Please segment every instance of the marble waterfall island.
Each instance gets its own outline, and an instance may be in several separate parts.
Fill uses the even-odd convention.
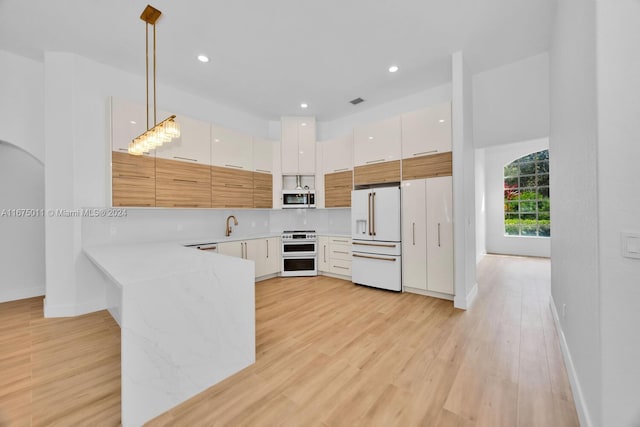
[[[254,264],[250,261],[185,247],[172,243],[150,243],[146,244],[127,244],[85,248],[84,252],[111,280],[119,300],[119,307],[112,307],[119,313],[121,330],[121,359],[122,423],[124,427],[139,426],[255,362],[255,319]]]

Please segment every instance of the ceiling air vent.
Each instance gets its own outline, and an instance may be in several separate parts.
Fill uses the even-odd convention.
[[[361,103],[365,100],[359,97],[349,101],[349,102],[354,105],[360,104]]]

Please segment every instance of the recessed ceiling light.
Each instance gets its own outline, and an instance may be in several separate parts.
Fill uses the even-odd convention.
[[[439,123],[443,123],[446,121],[443,119],[439,119]]]
[[[305,109],[308,108],[308,104],[306,103],[302,103],[301,102],[300,107]]]
[[[130,124],[134,125],[138,123],[137,122],[132,120],[131,119]]]
[[[198,55],[197,58],[200,62],[206,63],[209,62],[209,57],[205,56],[207,55],[200,54],[202,55]]]
[[[302,126],[307,126],[307,123],[306,122],[302,122],[301,125]]]
[[[389,67],[388,71],[392,73],[394,73],[398,71],[399,69],[400,68],[396,65],[393,65]]]
[[[215,137],[214,142],[220,142],[220,139],[216,138]]]
[[[368,138],[369,140],[373,140],[375,138],[373,136],[369,136]]]

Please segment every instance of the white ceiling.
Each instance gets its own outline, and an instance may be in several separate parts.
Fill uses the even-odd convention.
[[[450,53],[461,49],[474,74],[548,50],[556,0],[274,0],[267,1],[227,0],[153,0],[152,5],[164,12],[157,25],[158,49],[158,81],[273,121],[283,115],[315,115],[321,120],[329,120],[450,81]],[[0,49],[41,60],[45,50],[72,52],[140,75],[144,74],[144,23],[138,18],[148,0],[0,0]],[[200,52],[209,55],[212,61],[204,65],[195,59]],[[355,107],[347,102],[357,96],[368,101]],[[393,75],[386,70],[395,63],[401,69]],[[301,101],[310,104],[306,111],[299,107]]]

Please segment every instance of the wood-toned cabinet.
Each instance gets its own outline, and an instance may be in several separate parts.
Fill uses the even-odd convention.
[[[281,167],[283,175],[314,175],[316,166],[315,164],[316,160],[316,125],[315,118],[311,117],[283,117],[281,120],[282,129],[281,138]]]
[[[156,206],[161,207],[179,207],[192,208],[211,207],[211,181],[210,166],[180,161],[156,158]]]
[[[253,142],[252,137],[241,132],[216,125],[211,125],[211,148],[212,152],[211,165],[249,171],[253,171]]]
[[[273,190],[273,179],[270,173],[253,172],[253,208],[272,208],[273,204],[272,192]]]
[[[156,175],[155,158],[151,156],[133,156],[123,152],[112,151],[112,206],[123,206],[152,207],[156,205]]]
[[[325,205],[326,208],[337,207],[351,207],[351,192],[353,189],[353,172],[349,170],[343,172],[329,173],[324,176],[324,183]]]
[[[398,183],[401,179],[401,165],[400,160],[378,163],[362,166],[358,166],[354,168],[354,185],[365,185],[389,183]]]
[[[449,295],[453,295],[453,246],[452,177],[442,177],[405,181],[402,185],[402,244],[403,248],[402,265],[402,278],[403,288],[415,289]]]
[[[256,239],[228,242],[223,242],[218,244],[218,253],[254,261],[255,269],[255,277],[257,278],[278,273],[280,270],[280,259],[279,250],[280,246],[278,237],[271,237],[273,238]]]
[[[398,160],[401,158],[401,118],[398,116],[354,128],[354,167]]]
[[[156,157],[166,159],[195,163],[205,165],[209,165],[211,161],[211,155],[210,124],[205,122],[189,118],[189,117],[178,115],[175,120],[180,126],[181,136],[162,146],[156,149]]]
[[[402,158],[408,158],[452,151],[451,103],[447,102],[404,114],[401,116],[402,126]]]
[[[210,187],[211,195],[211,207],[216,208],[254,208],[254,203],[253,194],[254,190],[253,177],[254,173],[250,171],[239,170],[223,167],[211,166],[211,183]]]

